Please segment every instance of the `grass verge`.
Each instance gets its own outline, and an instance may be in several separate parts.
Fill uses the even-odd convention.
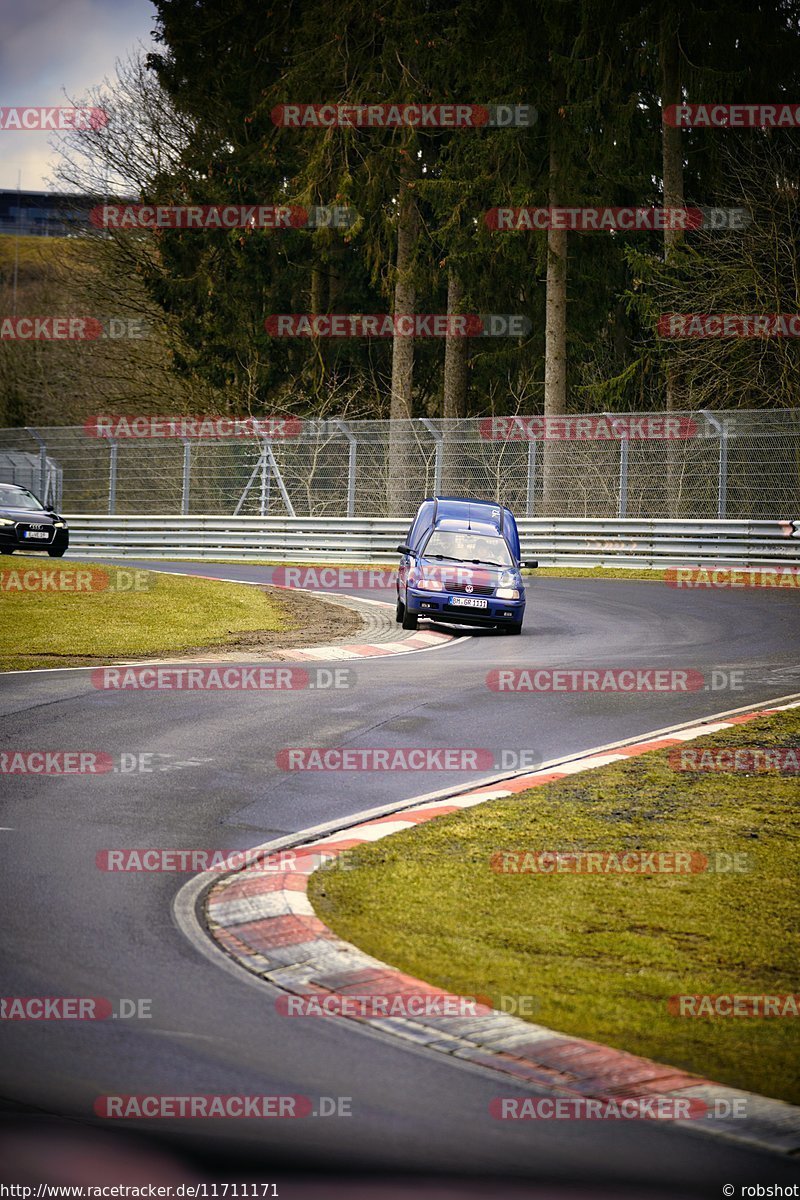
[[[665,750],[593,770],[421,825],[351,852],[351,870],[324,869],[311,876],[310,897],[319,916],[340,936],[412,975],[459,994],[535,997],[531,1020],[550,1028],[615,1046],[736,1086],[798,1103],[800,1091],[796,1068],[796,1018],[688,1018],[670,1015],[667,998],[680,994],[782,994],[798,992],[800,892],[798,881],[797,777],[676,771]],[[492,871],[492,856],[499,851],[632,850],[745,854],[748,871],[666,875],[502,874]],[[800,709],[690,742],[689,746],[800,746]]]
[[[259,588],[126,568],[65,560],[57,564],[47,558],[14,554],[0,560],[0,670],[13,670],[40,667],[91,665],[98,662],[178,654],[201,647],[225,647],[235,643],[245,634],[283,631],[295,627],[288,607]],[[23,575],[34,570],[33,585],[43,572],[52,573],[58,587],[79,587],[76,572],[84,574],[79,590],[25,590]]]
[[[663,569],[628,568],[598,567],[571,567],[524,569],[521,575],[533,578],[581,578],[663,581],[665,574]],[[196,563],[282,567],[299,567],[311,570],[319,570],[330,568],[363,572],[370,571],[393,572],[397,566],[395,561],[379,563],[323,562],[292,562],[267,559],[231,559],[194,558],[178,560],[182,563]],[[125,559],[119,559],[120,564],[124,565]]]

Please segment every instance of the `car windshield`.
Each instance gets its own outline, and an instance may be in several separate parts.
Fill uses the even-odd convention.
[[[504,539],[465,531],[454,532],[435,530],[429,539],[425,547],[424,553],[427,558],[440,556],[460,562],[478,562],[482,564],[507,567],[513,565],[513,561]]]
[[[34,495],[26,490],[0,486],[0,508],[20,509],[34,511],[46,511]]]

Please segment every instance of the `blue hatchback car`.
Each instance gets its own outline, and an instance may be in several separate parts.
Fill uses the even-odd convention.
[[[520,568],[538,566],[535,561],[522,562],[518,527],[510,510],[499,504],[480,500],[451,497],[434,497],[423,500],[411,525],[405,542],[396,548],[402,556],[397,579],[397,620],[404,629],[416,629],[419,617],[428,617],[442,622],[493,627],[515,635],[521,632],[525,607],[525,593]]]

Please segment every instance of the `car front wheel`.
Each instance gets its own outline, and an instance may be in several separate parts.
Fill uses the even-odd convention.
[[[65,548],[51,548],[46,551],[50,557],[59,557],[63,556],[65,552]]]
[[[406,609],[404,609],[401,625],[404,630],[416,630],[418,627],[418,615],[410,612]]]

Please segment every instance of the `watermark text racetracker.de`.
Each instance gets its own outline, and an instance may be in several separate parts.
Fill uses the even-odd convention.
[[[179,758],[174,755],[161,752],[128,751],[114,752],[86,749],[73,750],[59,749],[16,749],[0,749],[0,775],[62,777],[79,775],[104,776],[113,774],[125,776],[177,770],[204,765],[212,760],[205,758]]]
[[[0,567],[0,593],[8,595],[25,595],[33,593],[53,592],[65,594],[95,595],[105,593],[141,593],[151,591],[157,580],[152,572],[136,569],[71,566],[18,568],[12,566]]]
[[[658,335],[662,338],[691,339],[703,339],[800,338],[800,314],[735,314],[669,313],[661,315],[657,324]]]
[[[0,131],[49,131],[53,132],[66,131],[95,131],[106,127],[109,119],[106,110],[96,107],[39,106],[0,107]]]
[[[696,1097],[643,1096],[618,1099],[597,1099],[582,1097],[496,1097],[489,1103],[489,1114],[496,1120],[537,1120],[541,1121],[562,1120],[610,1120],[615,1121],[638,1120],[651,1120],[744,1119],[748,1114],[748,1097],[717,1097],[710,1101]]]
[[[257,849],[236,850],[220,848],[114,847],[97,851],[94,863],[99,870],[110,873],[196,873],[208,871],[227,873],[246,869],[249,877],[256,873],[275,877],[287,874],[309,874],[321,867],[335,864],[338,870],[349,870],[352,866],[350,849],[343,849],[334,851],[294,849],[265,854]]]
[[[552,850],[516,849],[497,850],[490,857],[491,870],[496,874],[549,876],[564,875],[587,875],[604,877],[670,875],[728,874],[742,874],[752,871],[752,856],[746,852],[710,851],[706,852],[677,849],[648,850],[616,848],[612,850],[564,848]]]
[[[312,206],[251,204],[247,205],[129,205],[101,205],[91,210],[90,219],[93,225],[102,229],[123,230],[143,229],[152,231],[175,230],[185,231],[244,230],[315,230],[325,228],[348,229],[358,220],[358,213],[346,206]]]
[[[0,996],[0,1021],[100,1021],[110,1019],[153,1019],[152,998],[120,998],[113,1000],[106,997],[71,996]]]
[[[164,439],[175,438],[207,438],[214,439],[263,437],[272,440],[297,437],[303,432],[303,422],[295,417],[230,418],[217,415],[185,416],[141,415],[96,415],[87,419],[83,426],[84,433],[90,437],[111,439],[126,438]]]
[[[678,104],[665,106],[663,110],[663,124],[679,128],[792,128],[800,126],[800,104],[781,102],[767,103],[720,103]]]
[[[512,771],[538,768],[542,760],[540,752],[531,749],[503,748],[495,750],[483,747],[361,747],[347,746],[326,748],[308,747],[285,747],[277,753],[275,760],[279,769],[287,772],[296,771],[344,772],[357,771]]]
[[[669,765],[673,770],[687,772],[711,772],[734,773],[746,776],[769,774],[781,776],[795,776],[800,774],[800,747],[761,746],[695,747],[684,746],[670,751],[668,757]]]
[[[723,1018],[744,1019],[759,1018],[763,1019],[782,1018],[797,1019],[800,1015],[800,994],[777,994],[728,993],[724,994],[679,994],[670,996],[667,1001],[667,1011],[669,1015],[684,1018]]]
[[[654,415],[633,417],[591,416],[508,416],[483,418],[479,424],[479,432],[482,439],[489,441],[601,441],[644,440],[683,440],[696,437],[699,431],[698,423],[686,416]]]
[[[748,226],[751,218],[746,208],[568,207],[530,207],[514,208],[496,207],[484,213],[484,222],[489,230],[495,232],[528,232],[548,230],[587,232],[636,233],[669,230],[742,230]]]
[[[352,1116],[352,1096],[312,1096],[297,1094],[186,1094],[182,1095],[150,1094],[124,1094],[97,1096],[93,1106],[95,1115],[105,1119],[204,1119],[227,1118],[250,1119],[283,1119],[317,1117],[338,1117],[347,1118]]]
[[[343,993],[333,992],[304,995],[281,995],[275,1001],[275,1012],[284,1017],[305,1018],[338,1017],[361,1020],[381,1020],[399,1018],[410,1020],[423,1018],[427,1020],[462,1018],[479,1018],[487,1015],[493,1010],[520,1016],[533,1016],[540,1010],[541,1002],[538,997],[528,994],[488,996],[479,994],[468,996],[438,991],[432,987],[396,991],[368,991],[361,993]]]
[[[375,102],[355,104],[318,103],[284,103],[273,107],[271,114],[272,123],[281,128],[314,129],[342,127],[375,129],[416,128],[444,128],[462,130],[477,128],[528,128],[535,124],[538,114],[533,106],[525,104],[429,103],[418,104],[408,103]]]
[[[605,693],[631,694],[654,693],[660,694],[708,691],[742,691],[745,685],[743,669],[716,668],[705,672],[692,668],[549,668],[530,667],[526,668],[495,668],[486,674],[486,686],[492,691],[500,693]]]
[[[138,340],[147,338],[150,333],[150,324],[144,318],[116,317],[100,317],[73,315],[65,316],[48,315],[22,316],[2,315],[0,319],[0,341],[88,341],[129,339]]]
[[[343,591],[394,590],[397,578],[397,567],[343,568],[332,566],[280,566],[272,569],[269,579],[270,585],[278,587],[325,591]],[[430,584],[438,583],[443,591],[454,585],[479,584],[491,584],[492,576],[484,569],[454,565],[426,565],[424,572],[425,586],[431,590]]]
[[[356,675],[352,668],[307,667],[252,665],[153,665],[95,668],[91,673],[92,686],[99,690],[226,692],[247,691],[341,690],[356,686]]]
[[[679,567],[666,569],[664,573],[664,581],[668,586],[679,589],[713,589],[762,587],[767,588],[800,588],[800,568],[782,565],[773,567],[747,568]]]
[[[265,332],[271,337],[350,339],[348,338],[440,338],[523,337],[530,333],[532,324],[529,318],[521,314],[458,314],[428,313],[402,314],[373,313],[291,314],[268,315],[264,323]]]

